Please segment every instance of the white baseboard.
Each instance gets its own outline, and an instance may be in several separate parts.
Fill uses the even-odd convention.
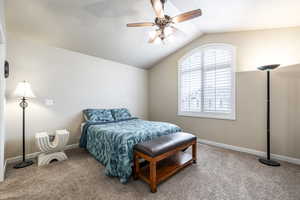
[[[246,153],[261,157],[265,157],[267,152],[259,151],[247,148],[235,146],[222,143],[218,143],[213,141],[206,140],[198,138],[198,142],[202,144],[205,144],[222,148],[240,152]],[[272,158],[273,158],[280,161],[288,162],[294,164],[300,165],[300,159],[290,157],[281,155],[273,154],[271,154]]]
[[[216,142],[202,139],[198,138],[198,142],[202,144],[205,144],[222,148],[240,152],[251,154],[257,156],[262,157],[266,156],[266,152],[260,151],[259,151],[252,149],[241,147]],[[294,164],[300,165],[300,159],[290,157],[276,154],[271,154],[271,155],[274,159],[282,161],[287,162]],[[6,159],[4,167],[4,171],[5,173],[6,165],[8,164],[17,162],[22,160],[22,156],[16,156],[18,157],[14,157]],[[74,149],[79,147],[79,144],[71,144],[73,145],[68,145],[63,149],[65,150]],[[41,152],[36,152],[34,153],[28,154],[26,157],[30,159],[36,158],[40,153]]]
[[[15,157],[14,157],[6,159],[6,161],[4,161],[8,164],[14,163],[22,160],[22,156],[17,156]],[[31,159],[33,159],[37,157],[41,152],[33,152],[35,153],[28,154],[27,153],[26,158]],[[79,147],[79,144],[73,144],[65,146],[66,147],[62,150],[65,150],[74,149]]]
[[[79,144],[77,143],[78,144],[73,144],[65,146],[64,150],[67,150],[79,148]]]

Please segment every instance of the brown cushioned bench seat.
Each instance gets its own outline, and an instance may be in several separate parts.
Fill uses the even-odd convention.
[[[196,163],[197,158],[196,157],[197,147],[196,143],[197,139],[194,135],[187,133],[182,132],[178,132],[170,135],[162,136],[153,140],[138,144],[134,145],[134,177],[135,179],[139,178],[150,184],[151,190],[152,192],[156,192],[157,188],[157,184],[163,181],[181,169],[193,163]],[[149,165],[145,166],[146,167],[140,169],[139,161],[141,158],[149,162]],[[192,156],[188,153],[183,152],[183,150],[191,146],[192,146]]]
[[[174,149],[186,143],[192,142],[192,141],[196,140],[196,136],[195,136],[191,134],[182,132],[178,132],[170,135],[162,136],[153,140],[138,144],[134,146],[134,150],[136,150],[145,154],[151,157],[155,157],[162,154]]]

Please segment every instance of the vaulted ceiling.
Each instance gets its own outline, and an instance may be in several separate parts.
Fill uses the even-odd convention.
[[[201,8],[203,12],[203,16],[177,26],[186,33],[186,37],[176,39],[175,42],[163,45],[155,45],[147,43],[149,31],[154,30],[154,27],[146,28],[127,28],[126,24],[130,22],[153,21],[154,14],[149,0],[6,0],[6,22],[7,30],[11,37],[19,37],[42,42],[46,44],[79,52],[115,61],[142,68],[148,68],[157,62],[185,45],[205,33],[245,30],[274,28],[296,26],[300,26],[300,0],[168,0],[165,9],[167,14],[171,16],[194,9]]]

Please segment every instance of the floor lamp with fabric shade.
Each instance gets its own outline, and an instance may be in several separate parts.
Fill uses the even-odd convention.
[[[23,128],[22,126],[23,132],[23,141],[22,145],[23,153],[22,161],[14,166],[14,168],[18,169],[19,168],[23,168],[29,166],[33,164],[33,161],[29,160],[26,160],[25,153],[25,110],[28,105],[27,100],[33,98],[35,98],[35,96],[31,88],[31,86],[28,82],[24,81],[19,83],[18,83],[15,93],[16,96],[21,98],[20,106],[22,109],[23,113]]]
[[[271,149],[270,151],[271,146],[270,141],[270,131],[271,133],[270,126],[270,88],[270,74],[271,70],[273,70],[279,67],[281,65],[277,64],[273,64],[275,65],[269,65],[258,67],[259,70],[268,72],[267,73],[267,158],[260,158],[259,161],[264,164],[270,166],[280,166],[280,163],[271,159]]]

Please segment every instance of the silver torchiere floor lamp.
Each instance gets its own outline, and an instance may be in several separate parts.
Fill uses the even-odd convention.
[[[271,160],[271,156],[270,147],[271,146],[270,141],[270,71],[275,69],[279,67],[281,65],[277,64],[273,64],[275,65],[269,65],[258,67],[259,70],[263,71],[267,71],[267,158],[260,158],[259,161],[264,164],[270,166],[280,166],[280,163],[276,162],[278,161]]]

